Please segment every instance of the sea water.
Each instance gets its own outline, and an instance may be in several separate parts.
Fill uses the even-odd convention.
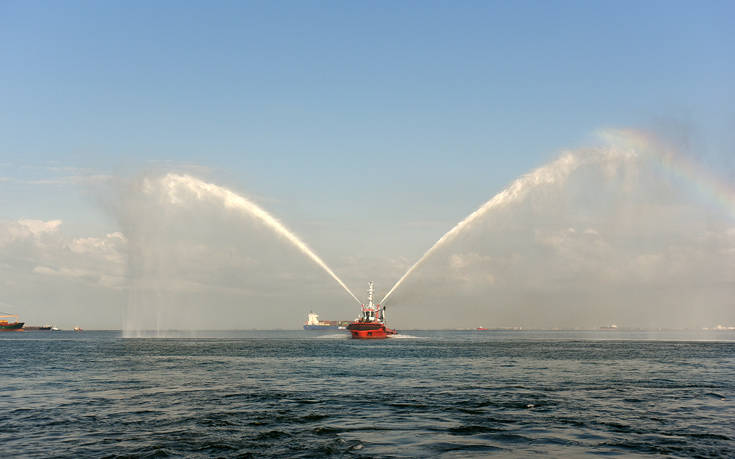
[[[402,338],[373,341],[351,340],[340,332],[246,331],[181,333],[174,338],[122,339],[119,332],[21,332],[0,334],[0,427],[2,457],[462,457],[551,455],[561,457],[589,455],[711,457],[735,457],[735,332],[563,332],[409,331]]]

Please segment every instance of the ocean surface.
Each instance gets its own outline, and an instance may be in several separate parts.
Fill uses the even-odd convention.
[[[370,457],[603,456],[735,457],[735,332],[560,332],[412,331],[384,341],[349,340],[343,332],[263,331],[189,333],[170,338],[122,338],[120,332],[35,332],[0,333],[0,457]]]

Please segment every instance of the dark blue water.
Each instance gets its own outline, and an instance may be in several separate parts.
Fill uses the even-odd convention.
[[[343,339],[335,332],[280,332],[224,332],[212,338],[122,339],[117,332],[29,332],[0,334],[0,456],[40,457],[482,457],[489,455],[611,456],[662,455],[686,457],[735,457],[735,333],[723,332],[706,336],[678,333],[661,334],[544,332],[409,332],[417,338],[365,342]]]

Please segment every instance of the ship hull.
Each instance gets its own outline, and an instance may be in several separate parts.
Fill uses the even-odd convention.
[[[4,323],[0,324],[0,331],[22,331],[24,323],[22,322],[16,322],[14,323]]]
[[[372,322],[356,322],[349,325],[346,329],[350,331],[352,339],[384,339],[391,335],[396,333],[396,331],[387,328],[384,324]]]
[[[340,328],[336,325],[304,325],[303,328],[305,330],[337,330]]]

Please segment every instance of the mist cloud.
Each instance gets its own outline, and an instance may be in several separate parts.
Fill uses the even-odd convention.
[[[399,328],[514,327],[592,328],[611,323],[634,327],[698,327],[735,323],[735,223],[728,209],[702,195],[701,185],[668,170],[666,152],[645,150],[659,147],[644,135],[637,135],[614,147],[622,153],[599,162],[609,145],[560,153],[561,160],[572,155],[577,162],[549,180],[543,180],[478,218],[429,256],[388,300],[391,325]],[[358,313],[353,299],[323,270],[261,220],[227,206],[222,201],[162,186],[161,174],[151,174],[138,179],[106,181],[106,186],[115,187],[115,198],[105,201],[105,208],[117,219],[119,229],[101,234],[69,234],[62,220],[0,220],[0,270],[5,302],[24,314],[24,320],[63,323],[69,315],[116,328],[121,321],[127,329],[298,328],[310,309],[329,319],[351,319]],[[381,295],[416,262],[401,253],[376,253],[370,257],[354,257],[350,247],[312,247],[316,253],[331,253],[323,259],[361,299],[368,280],[375,280]],[[312,220],[323,244],[335,230]],[[280,219],[299,234],[299,224],[280,214]],[[490,196],[503,190],[487,190]]]
[[[392,318],[405,326],[435,327],[440,323],[448,327],[478,326],[590,328],[612,323],[634,327],[692,327],[709,326],[718,321],[735,321],[735,238],[735,226],[725,210],[715,205],[703,205],[686,180],[674,179],[662,169],[657,156],[642,154],[637,159],[582,166],[564,181],[535,188],[523,199],[488,213],[450,244],[440,249],[399,288],[391,300]]]

